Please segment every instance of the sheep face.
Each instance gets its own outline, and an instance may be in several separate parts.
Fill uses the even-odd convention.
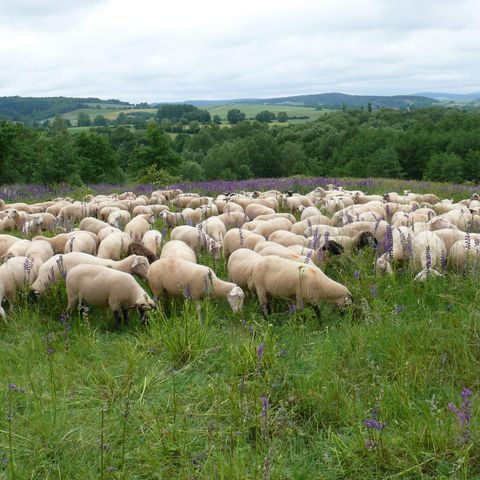
[[[236,285],[229,293],[227,297],[227,299],[234,313],[241,311],[243,306],[244,297],[244,293],[242,289]]]
[[[352,304],[352,300],[350,296],[348,295],[346,296],[344,296],[336,298],[333,302],[337,307],[342,308],[347,307],[345,306],[350,305]]]
[[[222,252],[223,250],[223,245],[215,241],[210,243],[209,248],[209,252],[215,260],[219,260]]]
[[[386,255],[383,255],[377,259],[376,264],[376,269],[381,273],[392,275],[393,273],[392,267],[391,267],[390,263],[389,263]]]
[[[155,303],[146,295],[145,294],[145,298],[135,304],[135,308],[136,308],[140,316],[142,324],[146,322],[147,312],[155,308]]]
[[[136,256],[132,263],[131,270],[132,274],[135,274],[146,280],[149,267],[149,263],[147,258],[142,256]]]

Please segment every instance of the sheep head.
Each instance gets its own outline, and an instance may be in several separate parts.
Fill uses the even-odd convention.
[[[393,271],[387,257],[387,254],[383,255],[377,259],[376,264],[376,269],[381,273],[392,275]]]
[[[244,292],[243,291],[240,287],[236,286],[232,288],[227,297],[227,299],[234,313],[241,311],[243,307],[244,296]]]
[[[149,263],[147,258],[143,256],[135,255],[135,257],[133,260],[131,267],[131,273],[134,274],[138,275],[142,278],[147,278],[147,275],[149,267]]]

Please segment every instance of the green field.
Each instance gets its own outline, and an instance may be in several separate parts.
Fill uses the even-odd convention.
[[[110,120],[115,120],[121,112],[127,114],[129,113],[144,112],[155,114],[157,109],[152,108],[148,109],[122,108],[117,106],[113,108],[84,108],[71,111],[65,113],[60,116],[65,119],[69,119],[74,125],[77,120],[78,114],[81,112],[89,115],[92,121],[97,115],[101,115]]]
[[[273,303],[273,314],[264,319],[256,297],[247,293],[242,314],[232,314],[225,300],[209,299],[202,302],[202,319],[198,319],[191,301],[171,301],[167,306],[168,315],[160,308],[151,314],[148,326],[141,326],[135,312],[129,324],[116,329],[111,313],[93,308],[82,315],[75,314],[65,323],[66,292],[62,281],[35,304],[29,303],[26,292],[20,296],[0,331],[0,372],[4,382],[1,408],[0,478],[77,479],[409,479],[480,479],[479,391],[480,343],[480,312],[477,307],[480,271],[474,270],[431,278],[424,283],[413,283],[414,272],[407,266],[396,269],[392,277],[378,276],[374,270],[375,250],[368,248],[356,254],[331,258],[325,268],[327,275],[349,287],[355,303],[343,312],[325,303],[318,319],[311,308],[296,312],[285,299]],[[449,404],[462,408],[460,393],[465,386],[473,390],[471,419],[462,426]],[[210,266],[220,278],[227,278],[225,263],[203,252],[197,262]]]
[[[257,113],[266,110],[270,111],[276,114],[279,112],[286,112],[288,116],[308,116],[310,120],[317,118],[330,110],[326,109],[318,110],[311,108],[302,106],[282,105],[243,104],[227,104],[225,105],[216,105],[201,107],[199,107],[208,111],[209,111],[212,116],[219,115],[222,120],[226,122],[228,111],[235,108],[245,113],[247,118],[254,118]]]

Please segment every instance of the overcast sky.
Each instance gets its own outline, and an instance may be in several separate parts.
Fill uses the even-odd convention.
[[[132,101],[181,101],[189,99],[223,99],[245,97],[269,97],[307,93],[338,92],[365,94],[398,94],[428,91],[466,93],[480,90],[480,0],[176,0],[81,0],[69,2],[65,0],[0,0],[0,95],[45,96],[91,96]]]

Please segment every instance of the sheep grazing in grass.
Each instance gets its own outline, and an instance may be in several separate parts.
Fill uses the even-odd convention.
[[[12,245],[21,240],[17,237],[11,235],[5,234],[0,234],[0,258],[4,256]]]
[[[79,224],[79,229],[91,232],[97,235],[99,231],[106,227],[107,227],[111,226],[109,224],[96,218],[92,217],[86,217],[81,220]]]
[[[95,241],[91,236],[86,233],[77,233],[79,234],[72,235],[67,241],[65,245],[64,253],[81,252],[93,255],[95,255],[97,250]]]
[[[249,231],[242,228],[234,229],[228,231],[225,236],[223,241],[224,253],[226,261],[232,253],[237,250],[241,248],[245,248],[253,250],[257,245],[266,241],[264,236]]]
[[[124,255],[125,255],[132,241],[131,237],[127,233],[121,232],[114,232],[107,236],[100,244],[97,255],[100,258],[115,260],[119,260]]]
[[[211,269],[205,266],[196,264],[177,258],[167,258],[158,260],[151,265],[148,274],[148,279],[150,287],[154,295],[163,303],[167,297],[182,298],[187,298],[193,300],[198,314],[200,314],[201,307],[200,300],[207,297],[218,298],[225,298],[229,303],[233,312],[237,312],[241,311],[243,305],[244,295],[243,291],[237,284],[220,280]]]
[[[446,255],[446,247],[442,240],[432,232],[428,231],[421,232],[413,237],[413,260],[415,269],[421,269],[414,280],[424,281],[429,275],[441,276],[441,273],[434,268],[441,268],[442,264],[442,260]]]
[[[142,243],[133,241],[135,242],[130,243],[127,250],[127,254],[128,256],[133,255],[137,255],[145,257],[150,262],[148,263],[152,263],[157,259],[155,254],[148,248],[143,245]]]
[[[44,293],[53,282],[64,278],[67,273],[75,266],[84,264],[105,266],[116,270],[138,276],[144,279],[146,278],[149,266],[147,258],[136,255],[131,255],[120,261],[115,261],[107,259],[103,259],[87,254],[79,252],[74,253],[55,255],[41,266],[37,276],[31,287],[32,298]]]
[[[147,312],[155,307],[154,302],[130,274],[99,265],[78,265],[71,269],[66,276],[66,287],[68,299],[67,312],[71,312],[82,301],[88,305],[100,307],[109,307],[114,315],[117,325],[121,322],[121,314],[123,314],[124,322],[128,323],[128,311],[135,308],[139,313],[142,323],[145,323]]]
[[[302,265],[296,262],[275,256],[264,256],[255,265],[249,283],[249,289],[256,291],[264,313],[269,312],[270,298],[287,298],[296,300],[296,309],[302,309],[305,304],[313,305],[318,317],[319,313],[318,306],[324,302],[330,302],[339,307],[343,307],[351,302],[351,294],[345,286],[329,278],[318,267],[310,265]]]
[[[6,313],[2,306],[3,301],[7,300],[12,308],[14,299],[19,288],[23,286],[29,285],[34,281],[36,273],[32,260],[24,256],[10,258],[10,259],[0,266],[0,316],[4,321],[6,318]]]
[[[171,233],[170,240],[179,240],[185,243],[195,251],[202,249],[207,250],[216,259],[220,258],[220,253],[222,248],[221,244],[211,237],[199,227],[193,227],[186,225],[174,227]]]
[[[162,243],[163,238],[162,233],[157,230],[148,230],[144,235],[142,239],[141,244],[153,253],[153,254],[157,259],[159,256],[161,251]]]
[[[179,258],[192,263],[196,263],[196,255],[194,250],[186,243],[182,241],[178,240],[169,240],[163,247],[161,252],[160,259],[173,258]]]
[[[147,231],[151,229],[150,223],[143,215],[135,217],[127,224],[125,228],[125,232],[130,236],[133,241],[141,242],[143,236]],[[153,213],[148,217],[153,221]]]
[[[261,255],[249,249],[241,248],[234,251],[230,256],[227,264],[228,278],[237,285],[242,288],[248,288],[248,283],[252,274],[254,266],[258,260],[262,258]]]

